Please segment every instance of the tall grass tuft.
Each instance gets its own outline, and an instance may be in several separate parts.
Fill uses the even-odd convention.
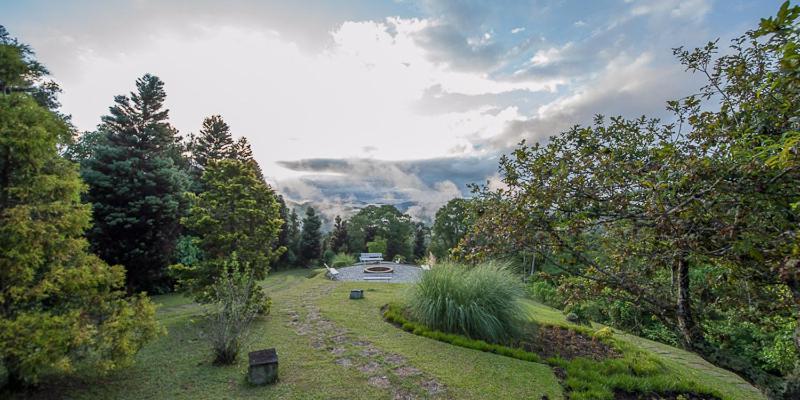
[[[497,343],[501,343],[516,337],[519,332],[520,320],[524,312],[518,300],[524,295],[524,288],[517,278],[503,264],[487,263],[472,267],[449,263],[444,263],[423,274],[421,279],[411,290],[408,302],[409,309],[414,319],[432,329],[453,333],[463,334],[471,338]]]

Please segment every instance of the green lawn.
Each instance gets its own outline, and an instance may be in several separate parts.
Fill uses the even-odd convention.
[[[209,347],[199,334],[201,308],[180,295],[159,296],[154,299],[159,305],[158,317],[169,333],[143,349],[132,366],[106,377],[80,382],[55,383],[23,397],[86,399],[213,399],[236,398],[297,399],[380,399],[424,397],[466,399],[503,398],[562,399],[562,388],[548,365],[528,362],[454,346],[404,332],[381,320],[380,306],[403,295],[406,285],[375,283],[330,282],[321,274],[309,279],[307,270],[272,273],[263,284],[273,299],[273,312],[255,324],[249,341],[237,365],[228,367],[212,366]],[[657,354],[679,379],[699,380],[731,399],[757,399],[763,397],[735,375],[714,367],[692,354],[639,338],[618,334],[619,339]],[[271,387],[251,387],[245,381],[246,351],[268,347],[277,347],[280,359],[280,381]],[[534,320],[554,324],[567,324],[560,312],[533,302],[525,302]],[[366,288],[365,300],[353,301],[347,299],[350,288]]]

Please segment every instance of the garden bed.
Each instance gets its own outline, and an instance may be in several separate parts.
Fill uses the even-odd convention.
[[[477,340],[461,335],[432,330],[410,319],[402,307],[396,304],[388,304],[381,308],[385,320],[395,326],[413,334],[459,346],[532,362],[543,362],[551,366],[571,399],[658,400],[719,400],[720,396],[694,382],[676,380],[660,361],[638,349],[620,345],[610,338],[601,339],[592,336],[589,328],[569,328],[544,325],[526,329],[524,336],[529,339],[506,345]]]

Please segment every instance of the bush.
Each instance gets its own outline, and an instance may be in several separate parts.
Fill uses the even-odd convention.
[[[534,281],[529,285],[528,290],[531,297],[535,300],[551,307],[561,309],[565,306],[565,301],[562,295],[558,292],[557,288],[547,281],[543,281]]]
[[[524,313],[518,301],[524,292],[524,288],[514,275],[501,265],[489,263],[470,268],[454,264],[441,264],[424,274],[419,282],[412,288],[408,303],[410,312],[415,320],[432,329],[446,332],[463,334],[473,339],[481,339],[491,342],[502,342],[517,336],[519,319]]]
[[[350,266],[356,264],[356,260],[354,256],[344,253],[337,253],[333,258],[330,265],[334,268],[338,268]]]
[[[260,302],[253,302],[255,285],[254,271],[247,264],[241,269],[233,256],[230,261],[224,263],[224,270],[213,286],[215,294],[211,309],[208,313],[208,325],[205,334],[212,345],[215,358],[215,364],[231,364],[235,361],[250,325],[258,312],[263,310],[268,305],[262,297]],[[271,299],[268,304],[271,308]]]
[[[589,308],[580,302],[576,304],[572,304],[567,306],[564,311],[567,320],[572,323],[580,324],[585,325],[589,325],[591,321],[588,312]]]
[[[330,249],[326,249],[323,253],[322,258],[324,263],[331,264],[332,264],[333,260],[336,255],[334,251]]]

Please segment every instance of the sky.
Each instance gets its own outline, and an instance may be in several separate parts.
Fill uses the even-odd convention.
[[[64,91],[60,98],[63,110],[81,131],[94,130],[116,95],[130,93],[137,78],[148,72],[164,79],[171,121],[183,135],[198,131],[204,118],[218,113],[229,124],[235,137],[247,136],[269,182],[291,202],[311,202],[327,216],[350,213],[367,203],[395,204],[416,218],[428,221],[447,200],[469,194],[467,183],[497,184],[497,160],[522,140],[540,142],[574,125],[590,123],[595,114],[631,117],[644,115],[669,119],[664,102],[697,92],[703,80],[684,71],[672,54],[672,47],[698,47],[719,37],[722,47],[778,10],[780,0],[651,0],[543,1],[438,0],[232,1],[109,0],[105,1],[0,0],[0,22],[15,36],[32,47]]]

